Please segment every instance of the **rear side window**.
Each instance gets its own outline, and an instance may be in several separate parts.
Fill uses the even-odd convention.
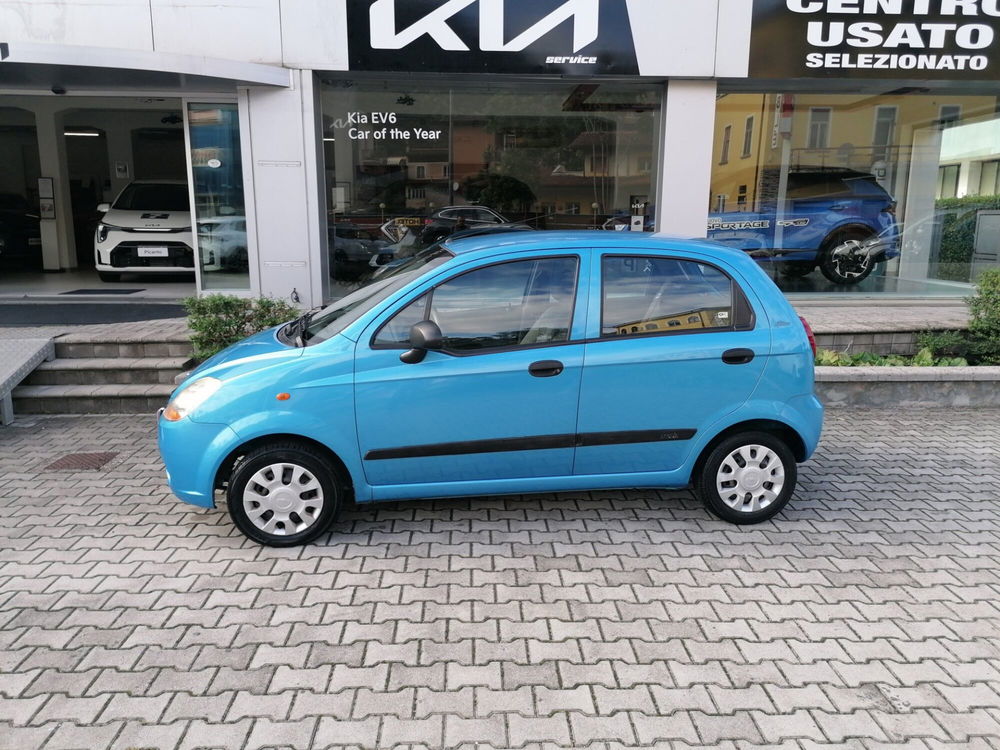
[[[710,330],[732,329],[734,325],[734,299],[742,298],[741,291],[734,295],[734,283],[725,273],[712,266],[692,261],[667,258],[635,256],[605,256],[602,261],[602,337],[615,337],[664,333],[695,333]]]

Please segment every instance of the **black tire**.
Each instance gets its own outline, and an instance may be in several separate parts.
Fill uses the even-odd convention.
[[[786,261],[780,263],[780,273],[784,276],[790,278],[799,278],[804,277],[812,273],[816,266],[815,262],[811,261]]]
[[[227,491],[228,511],[236,526],[250,539],[266,546],[285,547],[306,544],[326,531],[335,518],[347,493],[343,482],[327,457],[313,447],[298,442],[277,442],[256,448],[245,455],[233,468]],[[322,493],[322,505],[311,518],[308,505],[301,515],[296,508],[291,509],[287,519],[275,521],[275,531],[271,532],[259,527],[250,517],[243,495],[259,472],[265,472],[272,464],[289,464],[296,467],[279,477],[275,472],[269,472],[282,489],[287,488],[285,502],[296,503],[295,494],[303,502],[315,501],[318,496],[313,490],[297,493],[290,485],[294,480],[314,479]],[[263,485],[253,482],[257,489],[250,492],[263,498],[271,494]],[[265,509],[260,518],[267,524],[277,516],[273,510]],[[291,524],[307,524],[300,532],[286,533]]]
[[[723,520],[740,525],[760,523],[773,517],[786,505],[794,491],[797,478],[797,466],[792,452],[782,440],[770,433],[753,431],[730,436],[714,447],[702,463],[701,470],[694,483],[696,492],[711,512]],[[736,486],[724,495],[717,486],[717,480],[722,474],[723,464],[739,466],[731,457],[741,448],[746,448],[752,459],[760,460],[766,458],[759,449],[753,450],[752,446],[762,447],[779,460],[783,474],[782,485],[776,496],[764,506],[754,510],[754,499],[759,502],[764,490],[773,489],[773,471],[777,468],[771,459],[761,467],[754,467],[750,461],[745,465],[759,473],[747,475],[745,479],[753,484],[760,482],[757,490],[743,492]]]
[[[98,272],[99,279],[103,282],[119,282],[121,279],[122,273],[105,272],[101,271],[102,272]]]
[[[823,242],[819,259],[819,267],[823,275],[830,281],[839,285],[851,285],[859,283],[869,276],[876,264],[870,253],[852,254],[841,254],[837,251],[847,245],[855,246],[876,236],[861,229],[852,229],[835,233]]]

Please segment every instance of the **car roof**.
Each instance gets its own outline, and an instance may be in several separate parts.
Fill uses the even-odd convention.
[[[702,239],[686,238],[665,233],[635,232],[615,232],[603,230],[530,230],[485,234],[444,241],[443,246],[456,255],[461,255],[488,250],[501,250],[538,249],[574,247],[611,247],[636,250],[673,249],[689,249],[742,257],[747,255],[742,251]]]

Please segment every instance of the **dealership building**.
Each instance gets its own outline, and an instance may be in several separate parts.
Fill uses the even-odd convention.
[[[166,270],[179,291],[275,296],[310,307],[339,296],[371,266],[367,257],[412,252],[428,239],[425,228],[507,220],[540,229],[589,228],[712,237],[753,253],[789,296],[802,297],[935,299],[966,296],[978,273],[1000,263],[1000,3],[994,0],[407,0],[0,0],[0,244],[0,293],[30,287],[37,279],[106,292],[152,288]],[[186,185],[191,212],[190,233],[165,229],[147,248],[138,239],[97,260],[128,270],[98,278],[93,247],[106,207],[135,180]],[[177,207],[146,205],[150,216],[165,215]]]

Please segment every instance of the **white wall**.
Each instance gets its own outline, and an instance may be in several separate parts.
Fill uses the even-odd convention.
[[[347,70],[346,0],[0,0],[0,41],[92,46],[152,51],[282,65],[292,68],[324,70]],[[643,70],[650,75],[682,77],[745,76],[749,51],[750,0],[626,0],[637,48]]]

